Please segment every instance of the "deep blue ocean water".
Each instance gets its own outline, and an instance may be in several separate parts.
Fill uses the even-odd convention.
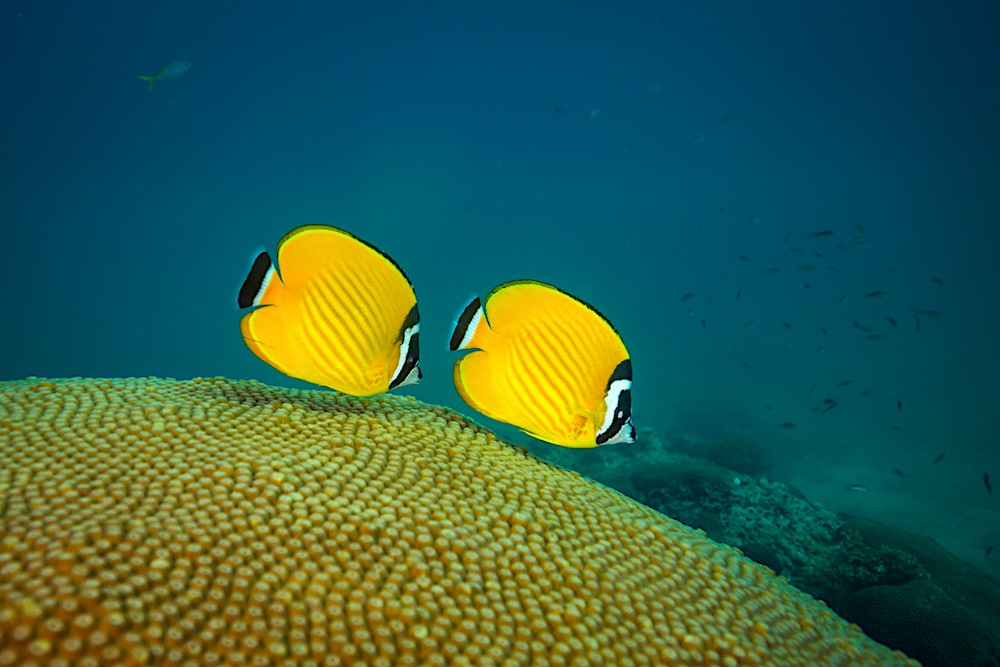
[[[220,375],[302,387],[256,359],[240,341],[235,295],[255,250],[303,223],[340,225],[384,250],[403,267],[415,285],[421,310],[423,384],[410,393],[470,413],[450,386],[449,325],[470,296],[517,277],[549,281],[597,306],[620,330],[633,358],[636,427],[669,433],[680,420],[727,421],[781,453],[783,474],[817,500],[932,535],[960,555],[997,575],[1000,563],[982,556],[987,546],[1000,544],[1000,496],[985,492],[983,471],[1000,481],[1000,300],[1000,206],[1000,49],[998,4],[781,2],[473,3],[294,2],[54,3],[11,0],[0,11],[0,211],[4,244],[0,379],[40,376]],[[178,59],[193,63],[187,75],[148,87],[141,79]],[[845,493],[851,483],[865,483],[868,494]]]

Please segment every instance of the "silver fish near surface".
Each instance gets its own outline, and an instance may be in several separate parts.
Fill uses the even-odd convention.
[[[188,61],[179,60],[170,63],[155,74],[147,76],[141,74],[139,78],[148,82],[148,93],[151,93],[154,83],[178,78],[187,73],[190,69],[192,64]]]

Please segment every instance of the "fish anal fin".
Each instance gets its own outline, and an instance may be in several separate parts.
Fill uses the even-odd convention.
[[[490,361],[490,354],[481,350],[477,350],[465,356],[456,362],[453,368],[453,379],[456,389],[464,401],[476,410],[487,416],[500,421],[506,421],[504,407],[507,403],[502,386],[506,383],[499,381]]]

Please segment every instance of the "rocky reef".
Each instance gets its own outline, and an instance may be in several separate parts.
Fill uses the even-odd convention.
[[[771,453],[757,442],[723,435],[712,439],[684,434],[667,439],[647,431],[641,454],[618,448],[606,448],[595,453],[553,452],[559,461],[675,519],[704,531],[713,540],[738,547],[745,555],[786,578],[798,588],[827,603],[834,611],[863,628],[871,637],[920,661],[926,667],[1000,667],[1000,581],[944,550],[935,540],[872,520],[826,510],[792,486],[765,477],[771,466]]]

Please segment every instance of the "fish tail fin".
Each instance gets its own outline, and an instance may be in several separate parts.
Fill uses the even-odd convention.
[[[154,84],[157,78],[155,75],[149,76],[139,75],[140,79],[148,82],[148,89],[147,94],[151,93]]]
[[[458,317],[450,342],[450,350],[476,349],[477,350],[459,359],[453,367],[453,382],[459,394],[466,403],[483,414],[504,421],[506,400],[501,389],[506,383],[498,381],[498,373],[503,370],[493,368],[490,362],[492,358],[482,349],[488,347],[488,337],[492,334],[480,298],[475,296],[469,302]]]
[[[266,251],[261,250],[256,256],[248,273],[237,295],[237,305],[241,309],[262,305],[263,296],[267,289],[272,283],[274,276],[274,268],[269,255]]]
[[[450,340],[449,349],[453,351],[464,349],[481,348],[484,340],[489,334],[489,325],[481,301],[478,296],[471,299],[462,311],[455,323],[453,332]]]

